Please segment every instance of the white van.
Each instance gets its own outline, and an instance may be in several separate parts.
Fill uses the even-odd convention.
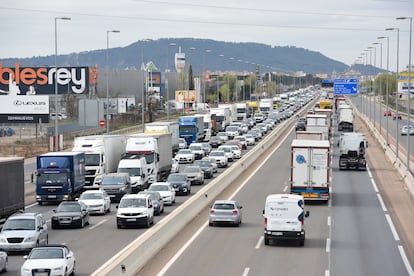
[[[117,172],[125,172],[130,175],[131,181],[132,193],[136,193],[143,190],[147,189],[149,185],[148,178],[148,168],[145,157],[142,157],[137,159],[121,159],[118,165]]]
[[[304,211],[304,199],[302,195],[284,194],[272,194],[267,196],[265,206],[263,213],[265,225],[264,236],[264,244],[269,245],[271,240],[275,241],[286,240],[298,241],[300,246],[304,246],[305,238],[305,217],[309,217],[309,211]]]

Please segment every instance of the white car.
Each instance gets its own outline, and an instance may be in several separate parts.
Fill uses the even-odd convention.
[[[178,173],[179,171],[179,162],[177,160],[173,158],[172,161],[171,173]]]
[[[209,155],[209,158],[211,158],[215,160],[218,167],[227,167],[228,165],[228,159],[224,151],[220,150],[212,150]]]
[[[243,136],[246,138],[246,142],[248,146],[256,145],[255,144],[255,140],[254,136],[250,134],[247,134]]]
[[[103,190],[87,190],[89,191],[84,191],[80,196],[78,200],[78,201],[83,202],[86,206],[90,214],[105,214],[109,212],[110,212],[111,206],[111,201],[109,195]]]
[[[122,228],[128,226],[143,226],[149,228],[154,222],[154,206],[151,195],[147,194],[142,194],[127,194],[122,197],[120,202],[117,208],[117,213],[116,217],[117,223],[117,229]]]
[[[179,138],[179,149],[186,149],[188,145],[187,144],[186,140],[183,138]]]
[[[176,162],[183,163],[193,163],[195,159],[195,154],[189,149],[180,149],[175,156],[174,159],[178,161]]]
[[[233,155],[233,159],[240,159],[242,154],[242,153],[240,149],[237,145],[232,145],[231,147]]]
[[[75,268],[75,257],[73,252],[65,245],[46,245],[33,248],[28,256],[24,256],[25,261],[21,268],[21,276],[44,275],[56,276],[59,275],[70,275],[74,274]]]
[[[233,159],[233,154],[232,149],[230,145],[222,145],[218,147],[218,150],[220,150],[224,151],[225,155],[227,156],[228,162],[232,162],[234,158]]]
[[[243,136],[239,135],[240,136],[235,136],[234,139],[235,140],[241,141],[239,142],[242,144],[242,148],[245,149],[247,149],[247,143],[246,138],[243,134]]]
[[[402,125],[401,131],[401,135],[414,135],[414,126],[412,125],[404,125],[403,127]]]
[[[164,204],[169,205],[173,205],[175,202],[175,190],[171,183],[165,182],[155,182],[151,184],[148,189],[150,191],[155,191],[159,192],[162,198],[163,198]]]
[[[223,142],[225,142],[229,140],[229,138],[226,132],[219,132],[215,135],[221,138]]]
[[[0,249],[0,272],[5,272],[7,271],[8,259],[8,255],[5,251],[1,251]]]
[[[210,161],[211,165],[212,163],[213,173],[217,173],[218,169],[218,164],[217,166],[216,160],[208,156],[205,157],[201,160],[205,160]]]
[[[194,153],[196,161],[197,160],[201,159],[205,156],[205,152],[202,143],[191,143],[188,148],[189,149]]]

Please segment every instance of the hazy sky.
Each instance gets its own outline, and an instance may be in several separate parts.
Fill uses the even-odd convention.
[[[380,45],[371,45],[376,42],[382,42],[383,58],[383,69],[387,68],[387,39],[380,40],[376,37],[389,36],[389,70],[396,70],[397,31],[385,31],[386,28],[400,28],[399,66],[400,70],[408,66],[409,34],[410,20],[396,20],[395,17],[414,16],[414,0],[289,0],[263,0],[251,1],[241,0],[213,1],[165,0],[161,1],[121,0],[114,1],[102,0],[0,0],[0,16],[2,23],[1,31],[0,58],[42,56],[55,54],[54,17],[71,17],[70,21],[57,20],[58,40],[58,54],[63,54],[100,49],[106,49],[107,37],[107,30],[119,30],[121,33],[109,33],[110,47],[123,47],[141,39],[176,38],[190,38],[211,39],[229,42],[253,42],[276,46],[294,46],[320,52],[328,57],[350,65],[356,62],[363,52],[368,54],[362,60],[380,67]],[[376,47],[376,59],[373,50],[365,51],[369,47]],[[212,54],[221,54],[212,48]]]

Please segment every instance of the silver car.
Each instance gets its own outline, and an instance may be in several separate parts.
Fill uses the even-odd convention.
[[[209,214],[209,226],[213,226],[217,224],[230,224],[238,226],[242,223],[242,213],[241,211],[242,207],[236,201],[230,200],[216,200],[211,207]]]
[[[0,272],[5,272],[7,271],[8,259],[8,254],[4,251],[0,251]]]
[[[414,135],[414,126],[412,125],[404,125],[403,127],[402,125],[401,131],[401,135]]]

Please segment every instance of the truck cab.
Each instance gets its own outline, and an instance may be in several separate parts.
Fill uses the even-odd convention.
[[[145,157],[134,159],[121,159],[118,166],[117,173],[128,173],[131,179],[131,184],[132,192],[135,193],[142,191],[148,188],[149,184],[148,179],[148,168]]]

